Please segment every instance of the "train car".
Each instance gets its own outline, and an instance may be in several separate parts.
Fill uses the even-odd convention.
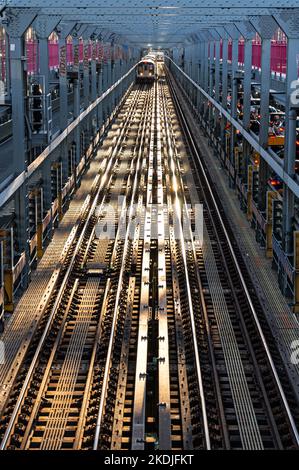
[[[159,62],[163,63],[164,61],[164,53],[162,52],[157,52],[156,57],[156,61]]]
[[[144,82],[145,83],[151,83],[155,81],[156,79],[157,72],[156,71],[156,65],[155,61],[151,58],[144,58],[138,63],[137,68],[136,77],[136,81],[140,83]]]
[[[144,57],[143,55],[143,58],[150,58],[154,60],[155,60],[156,56],[157,55],[153,52],[151,52],[147,53]]]

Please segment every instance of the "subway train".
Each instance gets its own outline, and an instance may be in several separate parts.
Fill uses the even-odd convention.
[[[136,82],[141,83],[152,83],[156,80],[157,76],[156,64],[155,60],[151,57],[146,56],[139,62],[137,66],[136,77]]]

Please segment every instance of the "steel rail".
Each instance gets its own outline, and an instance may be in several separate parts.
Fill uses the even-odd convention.
[[[109,342],[106,362],[103,381],[102,386],[102,391],[99,409],[93,448],[97,450],[99,442],[103,415],[106,396],[106,391],[108,384],[109,379],[110,365],[112,354],[114,335],[114,331],[116,323],[118,310],[118,306],[120,294],[122,284],[123,283],[119,282],[117,291],[117,295],[113,315],[113,320]],[[124,259],[127,253],[127,246],[128,238],[129,228],[128,226],[126,233],[125,245],[123,251],[122,268],[119,277],[121,279],[123,278],[124,268]],[[126,199],[124,199],[121,212],[121,217],[119,225],[116,240],[119,236],[120,228],[122,224],[122,220],[126,221]],[[138,176],[140,157],[141,159],[141,152],[139,149],[138,162],[138,171],[135,172],[135,178],[133,192],[136,193],[137,174]],[[116,250],[117,242],[114,245],[114,252],[112,255],[112,259],[116,258]],[[130,213],[134,199],[132,195]],[[142,126],[145,127],[145,121]],[[132,166],[131,168],[131,174],[132,172]],[[133,166],[133,159],[132,164]],[[130,221],[130,214],[129,219]]]
[[[230,448],[228,433],[225,421],[223,405],[220,389],[220,385],[213,346],[211,336],[211,331],[209,322],[207,309],[206,302],[204,297],[202,284],[199,272],[199,268],[196,262],[197,257],[196,252],[195,242],[193,239],[192,227],[191,226],[190,220],[191,219],[187,218],[188,223],[189,239],[192,246],[192,251],[195,264],[196,277],[197,283],[199,287],[200,297],[201,304],[203,312],[203,318],[205,322],[205,326],[207,335],[207,339],[210,355],[213,372],[213,376],[214,380],[218,403],[220,414],[220,419],[222,424],[223,430],[223,434],[226,448]],[[185,214],[188,214],[188,207],[184,189],[184,184],[180,170],[179,165],[177,158],[176,159],[176,165],[177,171],[179,175],[182,197],[183,205],[185,210]],[[201,240],[201,235],[199,232],[197,243],[200,244]],[[172,128],[172,134],[175,139],[174,131]]]
[[[132,316],[134,311],[134,306],[135,293],[139,291],[140,283],[137,279],[139,275],[139,270],[137,267],[139,252],[139,245],[141,230],[141,219],[143,215],[142,211],[143,207],[143,201],[145,193],[145,174],[147,154],[148,153],[144,152],[141,175],[140,177],[138,199],[135,220],[137,222],[132,242],[131,261],[130,259],[131,266],[135,266],[136,271],[133,276],[130,277],[128,291],[128,295],[126,303],[126,312],[123,337],[122,350],[120,360],[120,367],[118,377],[118,383],[120,388],[124,387],[128,376],[128,365],[130,344],[129,335],[131,339],[130,326],[133,320]],[[115,419],[112,433],[113,437],[113,442],[112,449],[121,448],[122,432],[120,421],[122,421],[124,410],[125,400],[117,400],[117,404],[114,411],[114,415]],[[140,136],[136,138],[140,143],[143,138],[142,144],[145,149],[150,139],[147,130],[146,120],[144,122],[142,132],[139,132]],[[140,304],[141,292],[138,293],[138,305]],[[150,108],[150,99],[146,105]],[[142,152],[142,146],[139,147],[139,152]],[[134,389],[135,395],[136,393],[136,389]],[[142,276],[140,272],[140,278]]]
[[[137,353],[135,375],[134,400],[133,406],[132,429],[132,441],[131,450],[144,450],[145,425],[146,417],[146,396],[147,374],[148,336],[149,302],[150,288],[150,259],[151,237],[152,211],[153,169],[154,149],[154,132],[156,108],[155,104],[156,84],[154,86],[154,105],[152,111],[150,130],[149,148],[147,170],[147,177],[145,211],[143,252],[142,259],[140,296],[138,328]],[[140,374],[144,374],[142,380]]]
[[[134,181],[128,219],[129,223],[126,232],[125,240],[121,265],[121,269],[119,275],[119,280],[112,318],[112,322],[107,354],[103,379],[102,384],[102,389],[100,403],[98,412],[96,428],[93,446],[93,450],[97,450],[99,445],[100,435],[104,410],[109,379],[110,369],[112,358],[115,332],[119,309],[120,308],[119,303],[122,289],[126,258],[128,253],[129,236],[133,213],[133,208],[135,196],[137,189],[138,177],[141,166],[141,145],[140,147]],[[121,226],[123,221],[126,222],[126,206],[124,211],[122,210],[119,227]],[[145,126],[146,121],[145,119],[144,124]]]
[[[165,121],[167,145],[168,145],[168,154],[171,161],[170,173],[174,195],[175,202],[174,215],[174,219],[176,219],[176,224],[175,226],[179,228],[180,244],[185,276],[188,301],[190,312],[190,319],[193,341],[197,377],[200,395],[201,407],[205,440],[207,450],[211,450],[211,445],[207,413],[205,397],[202,376],[199,351],[197,341],[195,318],[193,307],[191,290],[185,249],[185,242],[183,230],[181,223],[181,204],[175,177],[176,169],[174,159],[174,155],[170,133],[166,115],[166,111],[164,106]]]
[[[55,355],[58,348],[59,342],[62,336],[63,332],[67,319],[73,300],[76,291],[79,283],[78,277],[75,281],[67,306],[65,310],[61,326],[57,336],[49,358],[47,364],[39,390],[38,394],[36,397],[34,405],[28,422],[26,425],[26,430],[22,440],[21,449],[26,449],[28,440],[31,430],[32,425],[36,417],[42,396],[46,387],[47,381],[51,370],[51,366]]]
[[[163,184],[163,166],[161,137],[162,133],[161,126],[161,108],[163,105],[163,88],[159,82],[157,86],[158,90],[156,120],[157,141],[156,146],[157,157],[156,158],[157,190],[158,248],[158,306],[159,310],[158,317],[158,330],[159,338],[165,338],[159,341],[158,351],[159,357],[158,372],[159,394],[159,450],[171,450],[172,443],[171,438],[171,402],[170,379],[170,367],[169,346],[170,342],[168,334],[169,330],[167,308],[167,293],[166,270],[165,243],[164,197]]]

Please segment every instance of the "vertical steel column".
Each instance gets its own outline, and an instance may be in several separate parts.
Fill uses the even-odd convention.
[[[3,257],[4,252],[3,241],[0,241],[0,332],[1,334],[4,330],[4,261]],[[6,57],[8,57],[7,54]]]
[[[298,76],[299,36],[299,9],[297,9],[290,14],[275,15],[275,19],[281,28],[287,36],[287,53],[286,76],[286,104],[285,108],[286,120],[285,138],[284,159],[284,170],[291,178],[294,176],[296,155],[296,134],[298,106],[298,89],[299,85]],[[288,186],[284,184],[283,201],[283,249],[288,254],[292,253],[294,247],[293,238],[294,195],[290,190]],[[296,277],[295,296],[295,310],[299,311],[299,285]],[[295,241],[298,242],[298,234]]]
[[[39,74],[43,77],[44,85],[43,93],[45,96],[47,106],[48,95],[50,95],[49,72],[49,48],[48,39],[50,35],[55,28],[59,23],[62,17],[56,16],[49,17],[45,15],[39,15],[34,22],[34,26],[38,39],[39,46],[38,50],[39,64]],[[49,211],[52,203],[51,186],[51,166],[47,164],[44,164],[42,169],[43,177],[43,190],[41,194],[45,211]],[[51,136],[48,132],[48,143],[50,143]],[[52,226],[49,231],[52,232]],[[49,97],[51,103],[51,96],[50,98]]]
[[[268,147],[269,117],[269,93],[270,85],[271,63],[271,39],[267,38],[262,38],[261,61],[261,85],[260,120],[259,143],[264,148]],[[266,208],[266,189],[269,172],[267,163],[262,159],[260,159],[259,174],[259,209],[263,212]]]
[[[199,56],[198,52],[199,48],[199,44],[197,43],[196,42],[193,46],[193,78],[194,82],[198,84],[199,80]],[[194,100],[194,105],[197,107],[199,100],[199,94],[198,90],[194,87],[193,86]]]
[[[193,44],[191,45],[190,46],[190,75],[192,80],[195,81],[195,54],[194,56],[195,45]],[[195,100],[194,101],[195,90],[192,84],[190,82],[190,95],[192,103],[194,104]]]
[[[228,42],[229,36],[226,30],[222,27],[217,27],[217,31],[222,40],[222,53],[221,76],[221,103],[224,108],[227,109],[228,82]],[[225,138],[225,134],[226,120],[223,116],[221,119],[221,127],[220,131],[221,135],[221,157],[223,158],[225,146],[226,143]]]
[[[296,96],[295,87],[298,87],[298,65],[299,39],[288,38],[287,53],[287,67],[286,90],[286,124],[285,139],[284,162],[284,170],[290,177],[294,177],[296,154],[296,145],[297,135],[296,131],[297,125],[297,110],[296,112],[294,101],[292,103],[292,97]],[[287,253],[291,253],[293,245],[293,227],[294,205],[294,195],[288,186],[284,185],[283,202],[283,226],[284,248]]]
[[[220,96],[220,37],[216,29],[212,29],[211,33],[215,41],[215,49],[214,72],[214,88],[215,90],[214,97],[217,102],[219,102]],[[211,125],[213,122],[213,130],[214,136],[217,140],[220,136],[220,126],[219,117],[220,115],[218,110],[214,108],[214,117],[211,121]]]
[[[80,35],[79,30],[73,37],[73,58],[74,56],[73,65],[73,72],[78,76],[74,80],[74,116],[75,120],[80,114],[81,104],[81,98],[80,94],[81,84],[80,65],[79,54],[79,39]],[[76,151],[75,156],[75,164],[76,162],[75,168],[79,163],[81,158],[80,137],[80,126],[76,126],[74,133],[74,138]],[[75,180],[75,185],[77,182],[77,173],[76,171]]]
[[[204,89],[207,93],[209,90],[209,76],[210,74],[209,69],[210,65],[209,54],[209,40],[205,39],[204,52]],[[204,105],[202,108],[203,117],[206,122],[208,110],[208,103],[206,99],[204,99]]]
[[[68,123],[68,91],[67,68],[67,57],[66,36],[62,33],[59,38],[59,102],[60,106],[59,110],[60,124],[60,128],[61,132],[67,127]],[[61,146],[62,175],[63,181],[67,179],[68,175],[67,146],[64,141]]]
[[[192,45],[192,54],[191,58],[192,62],[192,80],[196,82],[197,81],[196,68],[196,45],[194,42]]]
[[[198,42],[196,45],[195,51],[196,69],[196,75],[195,77],[197,84],[201,85],[200,84],[200,76],[201,58],[201,42]],[[201,38],[199,37],[198,41],[201,41]]]
[[[212,96],[215,94],[213,93],[214,87],[214,69],[215,63],[214,50],[214,46],[215,42],[213,38],[210,38],[210,49],[209,68],[209,79],[208,90],[210,95]]]
[[[260,118],[260,123],[259,142],[262,147],[267,148],[268,146],[269,119],[269,93],[270,87],[271,65],[271,38],[262,38],[261,55],[261,95]],[[263,184],[266,182],[264,180]]]
[[[26,92],[24,74],[24,63],[23,59],[24,55],[24,42],[23,37],[14,37],[10,35],[10,57],[11,79],[11,86],[13,91],[12,96],[12,118],[13,140],[13,151],[14,169],[17,174],[21,173],[27,166],[26,146],[25,137],[25,109],[24,96]]]
[[[252,38],[246,38],[244,45],[244,79],[243,86],[244,90],[243,99],[243,126],[247,129],[249,129],[250,123],[251,96],[251,85],[252,63]]]
[[[202,88],[204,88],[205,70],[205,43],[203,37],[201,37],[200,48],[200,52],[199,50],[200,56],[200,79],[199,77],[200,82],[199,83]]]
[[[44,87],[43,93],[47,96],[49,92],[49,52],[48,37],[50,36],[40,36],[37,31],[37,33],[39,40],[39,69],[40,75],[44,77],[44,83],[45,89]]]
[[[115,54],[115,47],[112,43],[111,46],[111,84],[110,86],[115,83],[116,79],[116,75],[117,69],[116,71]],[[111,95],[111,112],[112,112],[115,106],[116,100],[116,90],[114,90]]]
[[[233,118],[237,119],[237,110],[238,88],[238,56],[239,40],[240,34],[235,25],[228,25],[226,29],[231,38],[232,42],[232,50],[231,73],[231,107],[230,111]],[[230,142],[229,157],[230,161],[229,176],[229,183],[232,188],[235,184],[235,174],[236,176],[235,167],[235,146],[236,134],[235,129],[233,125],[231,125],[230,130]]]
[[[194,44],[191,44],[189,47],[189,74],[193,81],[194,78],[194,55],[193,57],[194,49]]]
[[[123,59],[120,57],[118,60],[118,79],[120,79],[122,77],[123,73]],[[123,95],[123,89],[124,83],[122,82],[118,88],[118,101],[120,101]]]
[[[204,62],[204,58],[205,44],[203,35],[199,34],[198,56],[198,63],[199,61],[198,68],[198,82],[201,87],[204,88],[204,66],[205,66]],[[204,97],[203,96],[199,91],[198,94],[197,104],[200,115],[202,114],[202,110],[204,101]]]
[[[210,44],[209,65],[209,77],[208,92],[210,96],[214,97],[214,78],[215,66],[214,47],[215,41],[213,36],[209,33]],[[211,136],[211,131],[210,127],[212,123],[212,107],[210,103],[208,103],[208,127],[209,131],[208,135]]]
[[[26,141],[25,118],[25,101],[26,88],[24,66],[24,33],[31,24],[35,17],[35,15],[16,10],[14,18],[9,20],[8,29],[10,48],[10,60],[11,88],[14,92],[11,94],[12,114],[12,125],[13,135],[12,139],[13,147],[13,163],[15,175],[27,170],[28,165],[26,152],[27,148]],[[23,281],[25,286],[28,281],[30,255],[29,242],[29,219],[28,196],[28,188],[25,182],[17,192],[14,199],[15,218],[17,229],[17,235],[18,255],[25,251],[26,261],[26,265],[23,274]]]
[[[108,90],[111,86],[112,82],[112,65],[111,60],[109,57],[107,60],[107,88]],[[111,114],[112,105],[111,101],[112,99],[111,92],[107,97],[106,101],[107,103],[107,114],[109,118]]]
[[[243,98],[243,125],[247,131],[249,130],[250,124],[251,97],[251,82],[252,60],[252,38],[246,38],[244,45],[244,67]],[[243,138],[243,148],[242,146],[243,155],[241,172],[241,176],[245,178],[247,174],[247,170],[250,160],[250,148],[249,144],[246,139]]]
[[[238,90],[238,55],[239,39],[234,37],[232,43],[232,53],[231,76],[231,114],[233,118],[237,119],[237,112]],[[230,160],[231,164],[234,169],[234,177],[230,171],[230,183],[233,188],[235,184],[236,168],[235,156],[236,136],[236,131],[233,125],[231,125],[230,144]]]
[[[94,40],[92,43],[92,52],[91,71],[91,100],[92,102],[96,100],[97,94],[97,89],[96,82],[97,84],[96,65],[97,60],[96,47],[96,43]]]
[[[68,92],[67,71],[66,38],[70,32],[69,29],[67,33],[61,30],[59,37],[59,98],[60,108],[59,112],[60,120],[60,130],[63,131],[67,127],[68,123]]]
[[[7,92],[8,98],[11,99],[11,78],[10,61],[8,60],[6,60],[5,67],[6,90]],[[5,50],[6,58],[8,59],[10,54],[9,49],[9,36],[7,31],[5,28]]]
[[[83,78],[84,100],[84,106],[85,110],[89,106],[90,102],[90,82],[89,63],[89,59],[88,55],[89,51],[89,38],[84,38],[83,41],[83,49],[84,53],[83,62]]]
[[[60,23],[57,29],[59,33],[59,87],[60,93],[59,97],[60,107],[59,111],[60,121],[60,127],[61,133],[68,125],[69,120],[68,99],[68,88],[67,65],[67,49],[66,40],[73,30],[76,25],[74,22]],[[62,186],[68,179],[68,146],[66,141],[63,141],[60,147],[60,154],[62,169]],[[58,195],[59,200],[61,200],[61,195]]]
[[[105,92],[108,88],[108,64],[106,59],[103,63],[103,92]],[[103,119],[104,123],[106,122],[108,114],[107,109],[107,98],[106,98],[103,103],[102,106]]]
[[[125,71],[124,64],[123,53],[121,57],[119,60],[119,78],[120,78],[124,75]],[[119,94],[120,100],[122,99],[124,92],[124,83],[123,81],[120,85],[119,90]]]
[[[103,62],[103,87],[104,93],[108,88],[108,65],[107,60]]]
[[[269,96],[271,72],[271,40],[278,26],[272,16],[262,16],[258,18],[252,19],[251,22],[262,39],[261,54],[261,91],[260,122],[259,143],[264,148],[268,148],[269,116]],[[261,211],[266,211],[266,194],[267,182],[269,174],[269,169],[267,163],[262,159],[260,159],[259,174],[259,197],[258,206]]]
[[[204,82],[203,80],[204,86],[204,90],[208,92],[209,80],[209,41],[206,40],[205,44],[204,55]]]
[[[243,95],[243,125],[246,130],[248,130],[250,126],[251,95],[252,62],[252,41],[256,35],[256,31],[252,25],[248,21],[243,23],[238,23],[237,26],[244,39],[244,66]],[[243,138],[243,145],[242,149],[243,155],[242,161],[241,176],[245,179],[247,176],[247,172],[248,166],[250,162],[250,146],[246,139]]]
[[[43,176],[42,187],[43,185],[43,201],[45,212],[52,211],[52,200],[51,177],[51,160],[52,159],[48,158],[44,161],[42,168]],[[48,239],[52,237],[53,223],[52,217],[51,215],[49,223],[47,227],[47,237]]]
[[[215,54],[215,98],[219,103],[220,93],[220,39],[219,37],[217,41],[216,39]]]
[[[251,96],[251,81],[252,59],[252,39],[245,39],[244,48],[244,79],[243,86],[244,90],[243,99],[243,125],[245,129],[249,129],[250,121]]]
[[[97,97],[97,73],[96,69],[97,63],[97,45],[95,41],[93,39],[92,44],[92,48],[91,69],[91,102],[95,101]],[[93,138],[96,134],[97,130],[97,110],[95,107],[95,109],[92,113],[91,119],[92,125],[92,134]]]
[[[222,97],[221,101],[222,105],[226,110],[227,108],[228,84],[228,37],[225,37],[221,36],[223,37],[222,44],[222,50],[223,54],[222,61]]]
[[[103,91],[103,63],[98,63],[98,95],[99,97],[102,95]],[[98,130],[99,129],[102,127],[103,123],[103,104],[101,101],[97,108]]]
[[[189,59],[188,74],[191,78],[192,80],[193,78],[193,45],[190,45],[189,48]],[[193,87],[191,83],[189,82],[188,81],[189,95],[192,102],[193,91]]]
[[[110,88],[112,84],[112,63],[111,58],[108,58],[107,63],[108,67],[107,68],[107,88]]]
[[[177,65],[179,65],[179,52],[178,48],[175,48],[174,51],[174,60]]]
[[[17,175],[27,170],[28,163],[27,156],[26,134],[25,127],[25,96],[26,92],[24,74],[24,63],[22,58],[24,57],[24,41],[22,37],[14,37],[10,36],[10,57],[11,79],[11,88],[13,91],[11,95],[12,104],[13,154],[14,171]],[[25,183],[16,194],[15,199],[15,209],[17,224],[17,239],[18,249],[21,254],[25,250],[28,269],[26,275],[29,271],[28,265],[30,257],[29,246],[29,232],[28,189]]]
[[[183,47],[185,48],[181,48],[183,49],[182,58],[182,67],[185,73],[186,71],[186,47]]]
[[[50,35],[57,26],[61,20],[61,16],[53,16],[39,15],[34,22],[33,25],[38,38],[38,42],[39,46],[38,51],[38,56],[39,72],[44,79],[45,88],[42,92],[47,96],[50,90],[49,89],[49,49],[48,40]]]
[[[91,96],[91,76],[90,71],[89,48],[91,34],[94,32],[95,27],[87,27],[87,28],[82,35],[83,41],[83,94],[84,108],[87,109],[90,104]],[[84,123],[85,135],[85,141],[84,146],[89,145],[91,136],[91,117],[87,116]]]
[[[198,41],[196,48],[196,58],[195,56],[196,62],[196,82],[200,85],[198,86],[202,86],[201,78],[202,66],[202,44],[201,36],[199,36]],[[197,100],[196,105],[197,109],[200,113],[202,98],[202,94],[201,94],[198,89],[196,93]]]
[[[48,39],[53,30],[55,29],[61,20],[61,17],[57,16],[53,16],[49,17],[45,15],[39,15],[34,22],[33,26],[36,32],[38,39],[39,48],[38,49],[38,55],[39,73],[43,78],[44,87],[43,92],[45,99],[46,107],[48,103],[48,96],[50,92],[49,79],[49,48]],[[51,136],[48,132],[48,144],[50,141]],[[45,205],[48,209],[49,200]]]
[[[237,111],[238,89],[238,54],[239,38],[233,38],[232,45],[232,52],[231,75],[231,113],[232,117],[237,118]]]

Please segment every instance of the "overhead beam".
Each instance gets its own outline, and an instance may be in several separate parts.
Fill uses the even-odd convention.
[[[261,15],[265,15],[269,14],[269,10],[264,8],[259,8],[256,12],[251,8],[213,8],[213,12],[205,10],[204,8],[184,8],[175,10],[175,12],[157,8],[154,10],[142,7],[131,7],[128,5],[125,7],[114,8],[108,7],[101,7],[101,9],[93,6],[93,7],[87,9],[72,7],[71,12],[69,7],[64,7],[62,6],[55,8],[55,14],[76,14],[83,15],[87,10],[89,15],[106,16],[126,16],[133,17],[135,16],[142,19],[143,17],[162,18],[189,17],[194,18],[214,16],[238,16],[242,17],[246,16],[250,16],[254,14]],[[43,5],[42,12],[49,15],[53,14],[53,10]]]
[[[213,11],[214,9],[221,8],[227,8],[227,0],[193,0],[186,8],[186,4],[185,0],[176,0],[175,6],[173,6],[173,2],[164,1],[162,6],[160,0],[144,0],[143,5],[138,8],[149,8],[176,12],[181,9],[194,8],[207,8]],[[63,5],[69,8],[92,8],[97,7],[104,8],[108,6],[106,0],[73,0],[71,5],[64,0],[47,0],[47,6],[51,8]],[[43,0],[7,0],[7,4],[11,7],[45,7]],[[128,6],[126,0],[109,0],[109,8],[127,8]],[[279,5],[280,8],[294,8],[298,6],[297,0],[280,0]],[[268,9],[273,8],[273,0],[263,0],[263,9]],[[249,9],[260,9],[260,2],[252,1],[250,5],[245,8]],[[240,0],[230,0],[230,8],[240,8]],[[134,4],[132,8],[137,9]]]

